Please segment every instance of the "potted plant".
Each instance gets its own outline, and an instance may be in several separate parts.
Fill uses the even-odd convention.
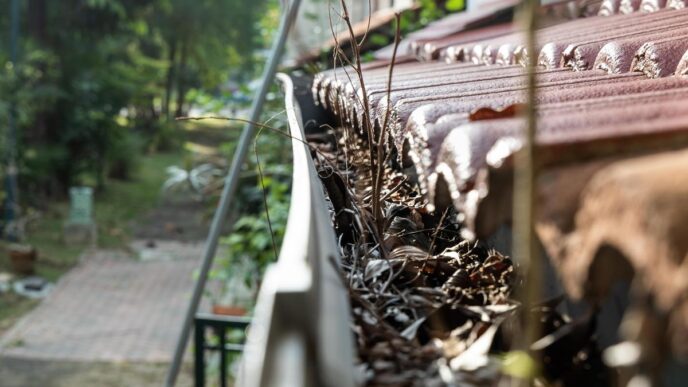
[[[19,210],[16,211],[15,220],[6,224],[3,232],[9,239],[15,241],[6,246],[6,252],[9,257],[11,269],[16,273],[22,275],[32,275],[35,271],[35,267],[38,255],[36,250],[33,246],[22,242],[25,240],[26,230],[29,223],[34,221],[39,218],[40,214],[32,209],[28,209],[25,214],[20,214]]]
[[[272,245],[281,241],[284,234],[289,210],[289,185],[273,178],[266,177],[258,187],[254,187],[248,192],[253,192],[254,197],[263,198],[262,186],[269,192],[269,198],[270,218],[264,210],[242,216],[236,221],[232,234],[222,239],[223,245],[227,247],[227,252],[218,259],[216,268],[213,272],[213,278],[220,282],[219,297],[211,298],[213,302],[213,312],[220,314],[245,314],[253,307],[257,290],[267,266],[276,260],[280,245]]]
[[[219,296],[211,297],[212,305],[212,313],[220,315],[241,316],[246,315],[253,303],[256,289],[256,278],[254,266],[251,261],[245,256],[241,256],[239,259],[229,259],[221,273],[216,277],[220,282]]]
[[[30,275],[34,273],[37,256],[36,249],[32,246],[24,244],[14,243],[9,245],[7,249],[12,269],[15,273],[23,275]]]

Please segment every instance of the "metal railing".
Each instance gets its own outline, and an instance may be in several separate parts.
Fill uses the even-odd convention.
[[[229,331],[236,330],[245,331],[251,322],[251,318],[245,317],[223,316],[207,314],[197,314],[194,320],[194,381],[196,387],[204,387],[206,384],[206,355],[207,351],[219,353],[219,386],[226,387],[228,379],[227,370],[227,355],[230,353],[242,353],[244,349],[243,343],[234,343],[228,342],[227,335]],[[211,340],[208,340],[208,333],[210,333]]]

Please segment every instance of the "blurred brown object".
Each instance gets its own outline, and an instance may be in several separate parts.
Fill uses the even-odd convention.
[[[246,315],[246,309],[241,307],[237,307],[222,305],[212,305],[212,313],[216,315],[235,316],[242,316]]]
[[[37,252],[33,246],[16,244],[9,246],[7,250],[9,255],[12,269],[16,273],[22,275],[32,275],[35,271],[35,264],[37,257]]]

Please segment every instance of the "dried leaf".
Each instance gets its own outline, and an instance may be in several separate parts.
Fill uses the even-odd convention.
[[[401,332],[401,336],[407,339],[408,340],[412,340],[416,336],[418,329],[425,320],[425,317],[419,319],[414,322]]]
[[[488,365],[490,361],[488,354],[498,328],[500,324],[493,324],[465,351],[450,361],[450,367],[455,371],[474,371]]]
[[[370,260],[366,266],[365,271],[364,277],[367,281],[375,278],[379,276],[386,271],[390,270],[390,265],[388,261],[383,259],[377,259],[375,260]]]

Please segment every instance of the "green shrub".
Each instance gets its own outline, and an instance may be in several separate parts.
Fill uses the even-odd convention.
[[[148,152],[163,152],[176,151],[182,148],[184,142],[183,131],[178,122],[167,122],[160,120],[156,125],[153,136],[149,140],[146,147]]]
[[[123,180],[130,180],[136,171],[140,161],[144,142],[140,135],[131,131],[126,128],[122,128],[118,132],[114,134],[106,153],[107,161],[107,176],[111,178]]]

